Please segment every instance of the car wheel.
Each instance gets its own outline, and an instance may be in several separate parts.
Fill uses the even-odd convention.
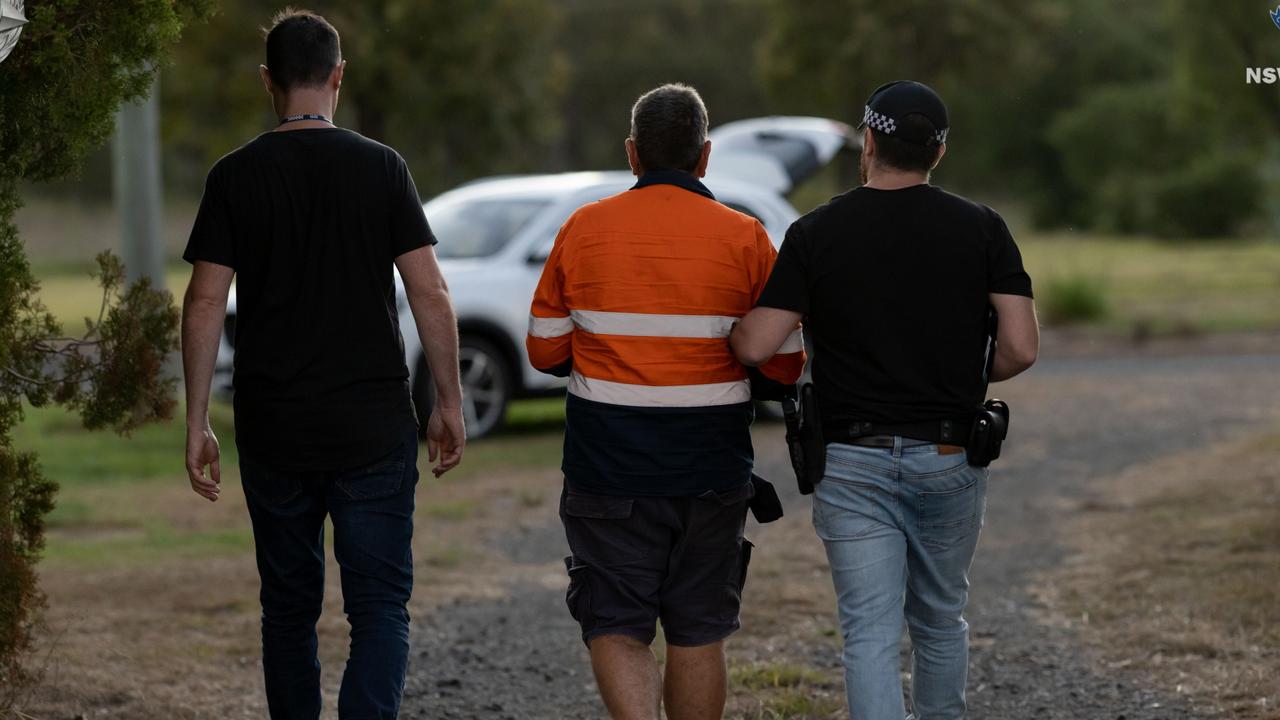
[[[494,344],[480,337],[465,335],[460,338],[459,353],[460,374],[463,388],[463,414],[469,439],[479,439],[494,432],[504,422],[506,409],[512,394],[511,370],[505,357]],[[414,386],[414,401],[424,433],[434,402],[434,387],[426,360],[421,358]]]

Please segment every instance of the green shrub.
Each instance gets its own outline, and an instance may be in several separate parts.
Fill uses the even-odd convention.
[[[1050,213],[1037,207],[1036,216],[1072,219],[1112,232],[1128,234],[1153,234],[1165,237],[1221,237],[1235,234],[1243,223],[1257,216],[1262,207],[1263,185],[1259,172],[1261,159],[1247,151],[1239,138],[1192,121],[1169,109],[1176,104],[1177,89],[1166,81],[1103,86],[1054,119],[1046,137],[1061,158],[1066,187],[1054,189],[1054,196],[1072,199],[1073,206]]]
[[[1257,214],[1262,201],[1262,183],[1255,160],[1239,154],[1213,154],[1196,157],[1183,170],[1165,175],[1154,182],[1150,192],[1152,213],[1149,224],[1152,231],[1163,237],[1188,237],[1199,238],[1228,236],[1236,233],[1241,223]]]
[[[45,519],[52,508],[57,486],[41,474],[35,455],[15,451],[12,433],[26,406],[60,405],[79,412],[87,428],[110,427],[125,433],[147,422],[168,419],[173,412],[175,380],[164,375],[165,361],[178,345],[178,314],[169,293],[143,280],[127,285],[122,264],[107,253],[99,257],[98,281],[104,291],[101,312],[82,338],[69,339],[37,298],[38,289],[13,218],[21,202],[19,191],[25,182],[54,180],[75,173],[88,153],[109,138],[120,103],[145,95],[168,48],[177,40],[184,21],[211,11],[209,0],[167,0],[132,4],[126,12],[109,0],[63,0],[28,4],[28,25],[0,71],[0,496],[0,717],[13,707],[35,675],[22,665],[32,645],[32,632],[42,600],[35,570],[43,542]]]
[[[1083,276],[1052,278],[1041,295],[1039,305],[1044,321],[1050,325],[1063,325],[1092,322],[1105,318],[1109,312],[1109,306],[1105,284],[1094,278]]]

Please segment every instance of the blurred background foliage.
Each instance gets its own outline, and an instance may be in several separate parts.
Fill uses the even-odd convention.
[[[308,5],[338,25],[349,64],[338,122],[401,149],[426,197],[476,177],[495,174],[620,167],[630,105],[645,88],[676,79],[700,88],[714,123],[773,113],[820,115],[857,123],[869,91],[887,80],[909,77],[934,85],[950,103],[953,147],[937,178],[956,190],[998,195],[1024,207],[1035,226],[1177,237],[1230,236],[1276,217],[1280,97],[1270,87],[1244,84],[1244,67],[1269,63],[1262,50],[1278,37],[1262,2],[1117,3],[1110,0],[898,0],[823,0],[801,3],[784,0],[475,0],[467,2],[373,0],[357,3],[316,0]],[[280,5],[270,0],[221,0],[211,20],[191,26],[161,78],[168,192],[197,196],[210,163],[274,123],[255,70],[263,55],[260,28]],[[108,193],[109,159],[105,150],[88,168],[92,181],[74,192]]]

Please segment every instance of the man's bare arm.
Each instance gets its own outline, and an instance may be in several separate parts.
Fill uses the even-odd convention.
[[[433,248],[428,246],[401,255],[394,260],[404,284],[408,302],[416,323],[435,387],[435,403],[428,426],[428,459],[434,463],[439,457],[439,464],[433,471],[437,477],[456,466],[461,460],[465,444],[465,427],[462,414],[462,392],[459,373],[457,321],[448,292],[447,285],[439,268]]]
[[[1032,366],[1038,357],[1039,343],[1039,328],[1034,303],[1031,298],[1018,295],[991,293],[988,298],[998,314],[997,347],[991,374],[991,382],[998,382],[1010,379]]]
[[[219,445],[209,423],[208,412],[212,379],[225,315],[227,298],[234,271],[231,267],[201,261],[196,263],[184,298],[182,328],[182,351],[187,410],[187,436],[186,465],[192,490],[213,502],[218,499],[220,478]],[[209,476],[205,472],[205,466],[209,466]]]
[[[786,340],[797,328],[802,318],[800,313],[768,307],[756,307],[736,324],[730,338],[730,344],[739,361],[750,367],[757,367],[766,363],[776,354]]]

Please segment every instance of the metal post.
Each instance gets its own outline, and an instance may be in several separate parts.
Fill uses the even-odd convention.
[[[151,278],[155,287],[164,288],[164,247],[161,230],[162,207],[158,104],[159,82],[158,76],[148,96],[142,100],[124,105],[118,113],[114,146],[113,179],[115,203],[121,218],[122,252],[129,282],[145,276]]]

